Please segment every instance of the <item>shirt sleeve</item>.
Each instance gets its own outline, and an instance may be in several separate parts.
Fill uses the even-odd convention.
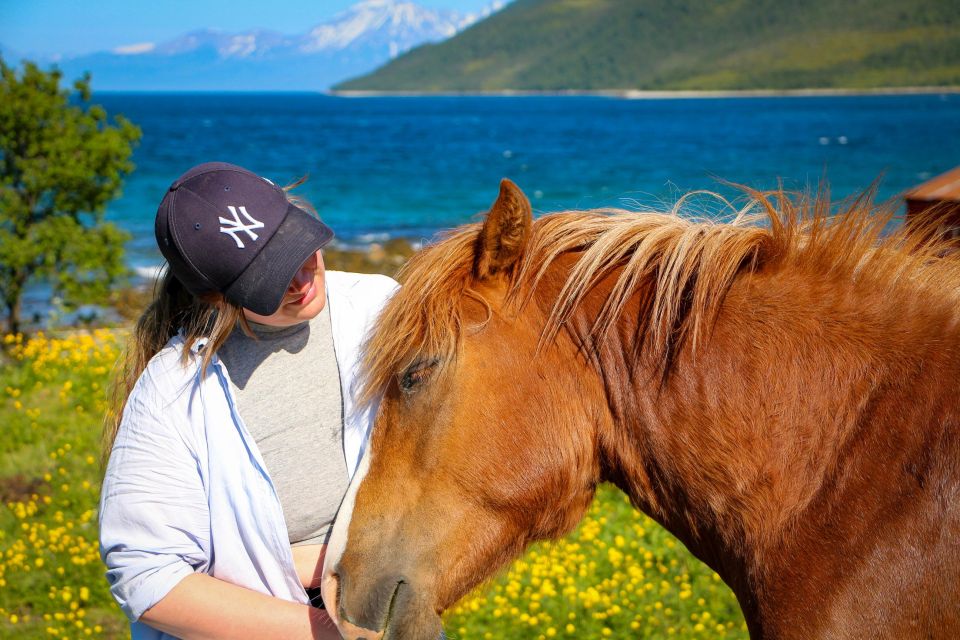
[[[362,304],[365,310],[364,327],[364,333],[368,332],[388,301],[400,287],[399,283],[389,276],[377,274],[365,275],[361,282],[363,290],[354,292],[354,295],[360,295]]]
[[[128,618],[135,622],[186,576],[210,567],[209,515],[199,455],[183,436],[191,418],[170,390],[171,385],[158,384],[157,371],[148,367],[137,382],[128,399],[106,471],[101,494],[100,517],[100,550],[111,592]]]

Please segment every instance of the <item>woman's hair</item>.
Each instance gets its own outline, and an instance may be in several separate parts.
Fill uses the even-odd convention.
[[[117,434],[125,405],[134,386],[149,362],[172,337],[182,330],[185,342],[181,354],[181,364],[187,365],[191,357],[191,349],[200,339],[207,340],[202,350],[201,371],[205,372],[214,355],[238,324],[248,336],[254,337],[241,307],[226,300],[221,294],[213,293],[202,296],[192,295],[166,265],[154,287],[154,298],[139,319],[118,362],[109,395],[108,410],[104,419],[102,461],[106,462]],[[306,181],[305,176],[284,188],[291,203],[315,215],[315,209],[304,199],[289,192]]]

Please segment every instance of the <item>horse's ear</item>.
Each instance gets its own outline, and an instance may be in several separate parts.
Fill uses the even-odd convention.
[[[530,202],[518,186],[505,177],[500,184],[500,191],[497,199],[488,212],[478,239],[475,260],[475,274],[478,279],[484,280],[510,271],[522,256],[529,236],[532,223],[532,211]]]

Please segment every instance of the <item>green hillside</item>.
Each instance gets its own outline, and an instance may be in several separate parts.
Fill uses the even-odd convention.
[[[671,89],[680,90],[833,88],[864,88],[889,86],[960,85],[960,1],[954,0],[668,0],[517,0],[503,10],[443,43],[419,47],[372,73],[337,85],[336,90],[438,91]]]

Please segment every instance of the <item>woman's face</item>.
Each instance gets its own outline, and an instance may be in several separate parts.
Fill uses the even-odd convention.
[[[257,314],[248,309],[244,309],[244,314],[247,319],[261,324],[275,326],[289,326],[316,317],[324,307],[326,299],[323,256],[319,250],[302,265],[287,288],[277,311],[267,316]]]

